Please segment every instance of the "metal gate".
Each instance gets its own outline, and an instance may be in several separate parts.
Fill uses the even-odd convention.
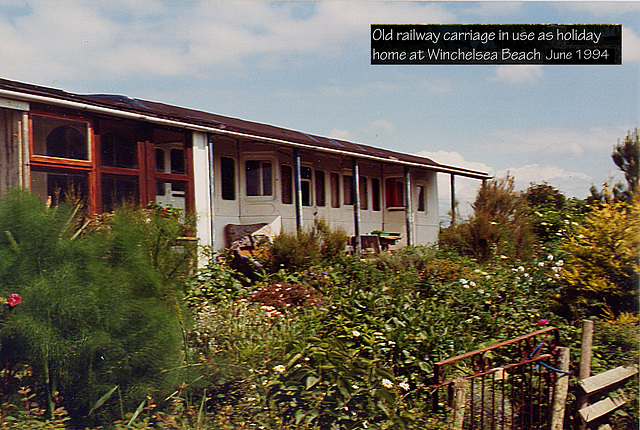
[[[553,393],[558,371],[554,366],[554,350],[558,343],[558,329],[552,326],[544,329],[484,348],[438,362],[434,369],[434,380],[432,385],[434,410],[439,411],[445,410],[453,422],[453,428],[473,430],[550,429]]]

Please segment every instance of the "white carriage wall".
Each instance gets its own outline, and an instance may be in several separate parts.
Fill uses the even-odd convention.
[[[225,227],[230,224],[272,223],[284,231],[295,232],[297,225],[293,172],[295,168],[293,148],[266,143],[212,135],[208,137],[203,133],[193,133],[194,178],[198,236],[202,245],[211,245],[215,250],[226,247]],[[353,158],[309,150],[300,150],[301,179],[303,197],[301,211],[304,227],[309,227],[315,218],[323,219],[335,227],[340,226],[351,235],[355,234],[354,205],[349,187],[353,182]],[[398,245],[407,245],[406,211],[403,207],[388,207],[385,190],[386,179],[392,178],[404,184],[404,167],[359,159],[360,192],[360,235],[379,230],[401,233],[402,239]],[[436,241],[438,234],[438,198],[435,172],[414,168],[410,170],[412,202],[412,218],[413,226],[411,244],[424,244]],[[247,184],[247,169],[255,170],[251,182]],[[209,165],[213,165],[213,171],[209,171]],[[212,145],[207,148],[208,138]]]

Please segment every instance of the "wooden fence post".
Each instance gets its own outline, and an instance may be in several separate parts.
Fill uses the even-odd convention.
[[[593,332],[594,322],[586,319],[581,322],[582,333],[581,344],[581,351],[579,367],[579,379],[583,380],[591,376],[590,373],[591,368]],[[577,399],[577,410],[581,410],[588,405],[588,395],[581,393]],[[579,425],[579,429],[582,430],[586,429],[586,423],[582,422]]]
[[[454,411],[454,415],[453,430],[462,430],[464,423],[464,417],[466,405],[466,397],[469,385],[469,381],[464,378],[460,378],[455,380],[453,385],[454,395],[454,403],[453,407]]]
[[[557,376],[554,388],[551,421],[551,430],[562,430],[564,427],[564,420],[566,405],[566,400],[568,392],[569,380],[568,374],[560,373]],[[570,362],[570,352],[569,348],[563,347],[558,347],[556,365],[557,369],[563,371],[568,371]]]

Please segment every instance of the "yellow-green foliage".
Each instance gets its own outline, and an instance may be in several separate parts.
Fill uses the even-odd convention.
[[[639,210],[638,196],[636,196],[627,203],[609,200],[604,202],[598,209],[588,215],[582,225],[577,227],[562,247],[567,254],[567,263],[563,268],[563,277],[569,289],[575,291],[580,298],[602,300],[618,311],[627,309],[634,303],[638,292]],[[637,310],[635,305],[630,309]]]

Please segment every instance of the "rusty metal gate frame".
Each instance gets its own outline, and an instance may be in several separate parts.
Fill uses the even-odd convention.
[[[458,410],[461,406],[465,411],[464,424],[458,428],[486,430],[527,429],[550,429],[550,420],[553,389],[558,370],[553,367],[555,347],[558,346],[559,334],[557,327],[548,327],[543,329],[486,347],[441,361],[434,365],[434,377],[431,385],[433,410],[438,412],[444,404],[454,407],[454,386],[461,381],[467,384],[466,391],[470,392],[470,398],[464,401],[464,405],[455,405]],[[439,403],[444,396],[447,403]],[[504,391],[507,384],[509,392]],[[468,368],[473,372],[470,376]]]

